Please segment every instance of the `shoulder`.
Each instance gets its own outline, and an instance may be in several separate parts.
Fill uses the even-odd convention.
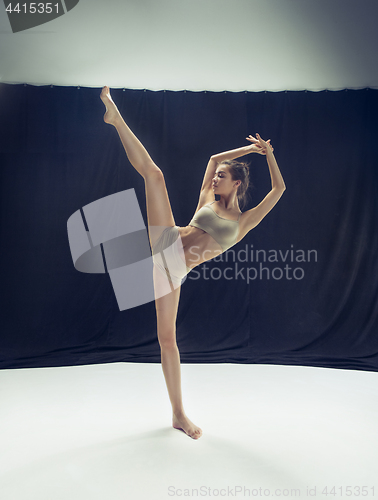
[[[214,193],[212,188],[205,188],[201,190],[197,207],[196,208],[195,213],[199,210],[204,206],[210,203],[215,201],[215,198]]]

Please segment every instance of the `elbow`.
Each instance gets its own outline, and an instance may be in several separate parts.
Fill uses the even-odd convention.
[[[286,185],[283,179],[282,179],[279,185],[279,189],[281,192],[282,194],[286,189]]]
[[[284,192],[286,190],[286,186],[284,182],[283,183],[278,186],[277,185],[274,189],[273,187],[273,191],[276,191],[281,196]]]

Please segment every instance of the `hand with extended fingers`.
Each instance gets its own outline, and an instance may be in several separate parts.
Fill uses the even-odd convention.
[[[256,134],[256,138],[251,135],[245,139],[252,143],[251,150],[251,152],[255,152],[263,155],[267,155],[266,154],[269,147],[273,152],[274,150],[273,146],[270,143],[270,139],[266,141],[263,140],[257,132]]]

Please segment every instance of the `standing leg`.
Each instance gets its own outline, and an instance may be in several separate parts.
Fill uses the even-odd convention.
[[[186,416],[182,403],[181,382],[180,356],[176,340],[176,321],[180,292],[181,287],[177,287],[174,291],[155,300],[157,319],[157,324],[158,338],[161,350],[161,359],[163,371],[167,386],[173,412],[172,423],[173,427],[182,430],[195,440],[202,436],[202,430],[197,426]],[[154,269],[154,282],[158,285],[161,275],[159,269]]]
[[[114,125],[119,135],[130,162],[133,166],[144,178],[146,194],[148,227],[173,227],[175,223],[170,204],[163,174],[151,158],[146,150],[124,121],[110,96],[109,87],[104,87],[101,94],[101,98],[107,108],[104,118],[105,122]],[[176,339],[176,320],[180,291],[180,287],[170,293],[155,300],[159,344],[161,348],[161,356],[162,366],[173,411],[173,426],[182,430],[194,439],[199,438],[202,434],[201,429],[193,424],[187,417],[183,409],[181,389],[180,359]],[[154,285],[159,289],[162,277],[159,270],[154,267]]]

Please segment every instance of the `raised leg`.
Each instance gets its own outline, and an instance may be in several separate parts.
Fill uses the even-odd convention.
[[[167,227],[174,226],[175,224],[163,174],[159,167],[155,164],[146,150],[139,140],[130,129],[123,119],[111,97],[110,92],[108,87],[104,87],[101,94],[101,98],[106,107],[106,112],[104,116],[104,121],[115,126],[130,162],[144,179],[145,183],[147,207],[147,217],[149,226],[162,227]]]
[[[145,184],[147,207],[147,216],[149,229],[171,227],[175,225],[163,174],[159,168],[153,161],[144,147],[125,122],[112,99],[108,87],[104,87],[101,94],[101,98],[107,108],[104,117],[105,122],[115,126],[130,162],[137,171],[143,176]],[[173,427],[182,430],[194,439],[199,438],[202,434],[201,429],[193,424],[185,414],[182,401],[181,384],[180,358],[176,340],[176,320],[180,291],[180,287],[155,300],[157,319],[158,338],[161,349],[161,357],[162,367],[173,411]],[[154,267],[154,284],[156,291],[162,288],[161,280],[163,279],[158,269]],[[149,233],[152,247],[158,232],[153,237],[151,229]]]

